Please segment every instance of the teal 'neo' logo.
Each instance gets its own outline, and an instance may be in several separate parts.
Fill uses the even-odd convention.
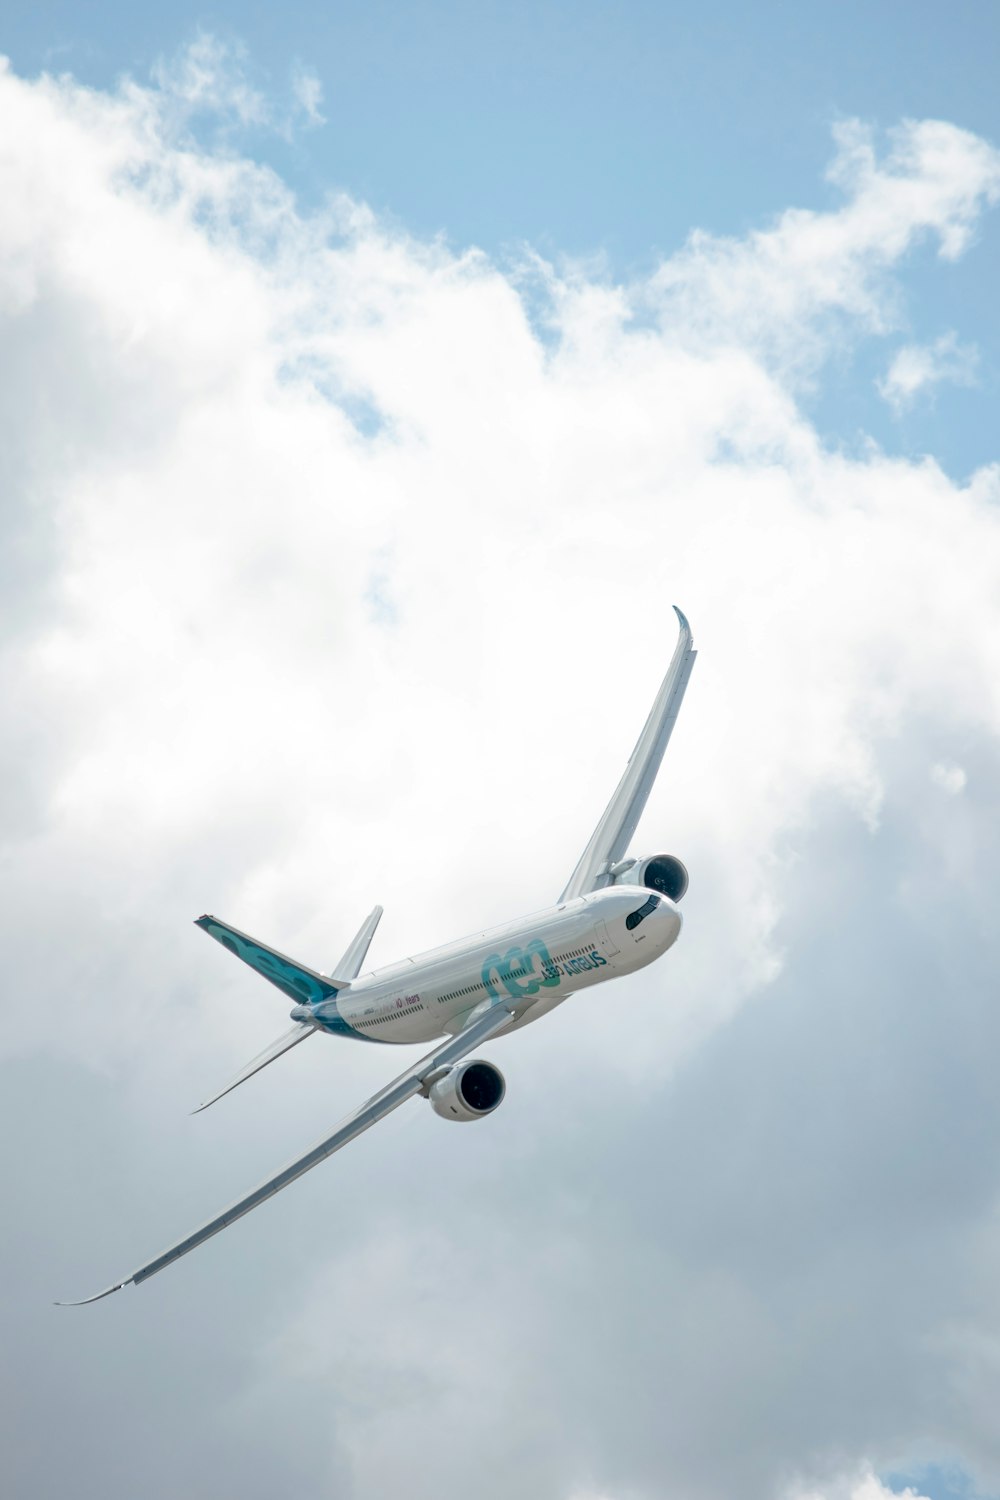
[[[557,963],[553,961],[544,943],[536,939],[525,947],[511,947],[504,956],[498,953],[488,956],[482,967],[482,980],[488,995],[495,1001],[501,998],[496,985],[502,985],[510,998],[517,1000],[534,996],[542,987],[549,988],[558,986],[563,975],[570,976],[606,965],[607,961],[595,950],[565,962]]]

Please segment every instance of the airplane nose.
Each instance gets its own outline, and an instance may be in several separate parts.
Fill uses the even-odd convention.
[[[661,902],[657,915],[666,939],[665,946],[669,947],[675,942],[680,933],[682,925],[682,917],[677,905],[667,898],[661,897]]]

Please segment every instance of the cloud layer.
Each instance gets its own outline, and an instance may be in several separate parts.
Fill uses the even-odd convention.
[[[22,1494],[61,1494],[81,1460],[106,1494],[219,1494],[221,1473],[242,1494],[439,1494],[444,1470],[475,1475],[478,1495],[772,1497],[798,1492],[874,1500],[885,1467],[951,1452],[998,1484],[995,1249],[1000,1123],[991,1076],[1000,702],[1000,471],[988,467],[958,485],[933,463],[824,448],[795,400],[833,354],[896,323],[906,254],[924,237],[959,259],[1000,191],[1000,156],[986,143],[943,121],[900,125],[881,159],[870,131],[844,127],[830,177],[842,200],[730,242],[699,235],[641,284],[621,284],[527,254],[517,266],[408,239],[344,196],[307,219],[283,184],[220,137],[209,151],[189,134],[192,98],[255,121],[253,94],[203,46],[182,68],[111,95],[0,74],[0,436],[5,528],[3,905],[10,978],[3,1036],[8,1140],[37,1125],[10,1168],[14,1473]],[[281,1028],[284,1008],[196,935],[189,918],[207,908],[325,967],[376,898],[387,906],[378,952],[384,960],[551,900],[575,861],[619,773],[673,646],[672,600],[688,610],[703,655],[639,845],[677,850],[693,871],[684,939],[662,968],[581,1001],[506,1044],[509,1103],[481,1133],[450,1132],[415,1110],[151,1286],[79,1317],[41,1320],[39,1301],[101,1284],[303,1145],[401,1063],[376,1049],[304,1048],[197,1123],[182,1111]],[[64,1453],[44,1450],[37,1413],[57,1406]]]
[[[929,345],[904,345],[894,356],[884,379],[879,384],[879,391],[898,413],[911,405],[918,394],[941,382],[951,382],[967,385],[974,382],[977,354],[973,347],[960,345],[954,333],[950,332],[941,336]]]

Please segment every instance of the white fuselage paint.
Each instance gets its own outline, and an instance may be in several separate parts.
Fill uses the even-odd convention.
[[[640,886],[608,888],[360,976],[332,1000],[313,1008],[313,1018],[332,1032],[344,1035],[345,1027],[358,1036],[385,1043],[425,1043],[461,1029],[473,1012],[499,998],[515,1014],[508,1031],[539,1018],[574,992],[639,969],[654,961],[676,941],[682,921],[673,902]],[[647,906],[651,908],[637,922],[634,915]]]

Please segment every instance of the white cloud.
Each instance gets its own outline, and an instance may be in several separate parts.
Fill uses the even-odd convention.
[[[811,1487],[804,1489],[793,1486],[784,1493],[780,1500],[927,1500],[910,1486],[900,1490],[889,1489],[868,1469],[860,1475],[852,1475],[838,1478],[818,1489]],[[573,1500],[623,1500],[623,1497],[581,1491],[573,1496]]]
[[[820,1489],[794,1489],[788,1492],[787,1500],[927,1500],[914,1489],[908,1486],[901,1490],[894,1490],[885,1485],[870,1470],[858,1476],[851,1476],[838,1479]]]
[[[671,337],[681,336],[696,347],[748,346],[786,370],[809,373],[846,338],[860,331],[885,332],[898,321],[897,302],[887,274],[919,241],[936,238],[942,258],[955,259],[968,247],[982,210],[1000,199],[1000,156],[987,143],[943,121],[908,121],[890,133],[890,151],[880,162],[871,129],[853,120],[837,128],[838,152],[828,176],[845,195],[843,206],[824,212],[787,209],[772,227],[730,240],[694,232],[685,250],[665,263],[645,291]]]
[[[141,1371],[192,1367],[163,1306],[199,1306],[206,1372],[242,1371],[224,1414],[252,1459],[265,1411],[286,1410],[319,1494],[344,1467],[359,1493],[438,1494],[441,1478],[397,1434],[445,1432],[453,1463],[474,1465],[480,1492],[771,1496],[786,1473],[821,1474],[832,1443],[852,1457],[899,1449],[928,1413],[986,1469],[1000,1460],[987,1416],[944,1396],[972,1361],[955,1305],[967,1225],[988,1212],[996,1120],[967,1122],[989,1013],[981,1011],[1000,710],[1000,470],[956,486],[934,463],[827,452],[794,400],[804,358],[815,373],[839,340],[892,325],[894,272],[922,235],[952,258],[968,244],[1000,181],[995,151],[941,121],[901,126],[883,163],[860,127],[842,133],[835,173],[844,203],[824,213],[793,212],[742,242],[697,238],[645,283],[627,286],[406,239],[347,198],[306,219],[279,178],[236,154],[201,151],[184,135],[184,110],[217,102],[254,124],[258,106],[217,83],[205,42],[174,76],[112,95],[0,74],[0,436],[10,604],[4,642],[6,851],[0,874],[9,988],[3,1054],[73,1083],[47,1112],[65,1150],[83,1149],[106,1098],[113,1170],[88,1158],[78,1174],[102,1203],[129,1203],[117,1237],[166,1236],[302,1143],[395,1066],[376,1049],[317,1050],[193,1135],[175,1135],[174,1114],[281,1027],[283,1008],[188,925],[206,907],[318,962],[330,962],[376,898],[387,906],[378,955],[413,951],[558,892],[619,773],[673,644],[672,599],[688,609],[703,655],[639,844],[677,849],[694,872],[684,939],[663,969],[518,1035],[503,1119],[464,1143],[423,1115],[395,1125],[240,1229],[234,1261],[203,1258],[137,1304],[149,1319],[111,1411],[151,1396]],[[86,1194],[59,1271],[76,1276],[113,1249]],[[927,778],[961,743],[968,796],[927,797]],[[34,1223],[42,1146],[28,1141],[18,1222]],[[950,933],[927,909],[979,924],[937,981]],[[954,1120],[933,1068],[951,1059]],[[270,1270],[249,1314],[243,1298],[263,1262]],[[871,1476],[853,1480],[852,1500],[875,1500]],[[975,1307],[996,1324],[985,1275]],[[38,1393],[22,1361],[17,1393]],[[165,1467],[164,1494],[188,1486]]]
[[[321,111],[323,92],[320,80],[313,69],[300,65],[293,70],[292,81],[293,95],[299,110],[309,125],[316,126],[324,124],[325,118]]]
[[[314,128],[326,122],[321,110],[324,89],[315,71],[299,61],[292,67],[288,83],[290,101],[281,104],[267,87],[263,70],[253,67],[246,47],[237,41],[223,41],[211,33],[199,30],[193,41],[170,56],[159,59],[153,71],[155,90],[138,87],[127,80],[122,89],[138,116],[145,115],[156,121],[153,127],[162,142],[171,139],[178,145],[187,139],[188,133],[212,127],[216,144],[230,146],[237,134],[252,128],[272,131],[290,141],[298,128]]]
[[[955,764],[936,763],[931,767],[931,779],[946,792],[950,795],[957,795],[964,789],[967,779],[965,771]]]
[[[167,111],[177,120],[207,114],[245,126],[265,124],[270,117],[270,108],[264,93],[250,84],[247,74],[247,51],[241,44],[223,42],[211,33],[200,31],[193,41],[169,59],[161,59],[153,72],[157,88],[155,96],[144,90],[135,91],[136,97]]]
[[[918,393],[944,381],[968,386],[974,383],[978,354],[973,346],[960,344],[954,332],[949,332],[928,345],[905,345],[897,351],[883,380],[877,383],[880,394],[899,412],[912,404]]]

